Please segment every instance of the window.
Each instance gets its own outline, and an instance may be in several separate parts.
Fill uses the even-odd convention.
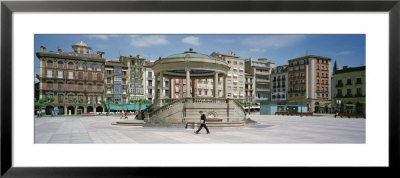
[[[126,83],[126,78],[122,78],[122,84],[126,84],[127,82]]]
[[[240,84],[243,84],[243,81],[239,81]]]
[[[111,75],[111,70],[107,70],[106,73],[107,71],[107,75]]]
[[[122,75],[125,76],[127,75],[127,72],[126,71],[122,71]]]
[[[88,70],[92,70],[92,64],[90,62],[88,65]]]
[[[78,72],[78,79],[83,79],[83,72]]]
[[[83,69],[83,63],[78,63],[78,69],[81,69],[79,70]]]
[[[73,79],[73,73],[74,72],[70,71],[68,73],[68,79]]]
[[[239,62],[239,65],[242,66],[243,66],[243,62]]]
[[[97,75],[97,80],[102,80],[102,77],[100,72],[98,72]]]
[[[47,67],[51,68],[52,66],[53,68],[53,62],[51,61],[47,61]]]
[[[101,64],[97,64],[97,71],[101,71]]]
[[[107,83],[111,83],[111,77],[107,77]]]
[[[362,83],[361,78],[357,78],[357,83],[355,84],[361,84]]]
[[[357,96],[362,96],[361,89],[362,88],[357,88]]]
[[[152,78],[152,72],[148,72],[148,78]]]
[[[74,65],[71,61],[70,63],[69,61],[68,66],[69,69],[73,69],[74,67]]]
[[[148,80],[148,86],[152,86],[152,80]]]
[[[63,88],[63,82],[58,82],[58,90],[62,90]]]
[[[233,61],[233,64],[236,65],[237,65],[237,61]]]
[[[63,94],[58,94],[58,103],[63,103]]]
[[[52,90],[53,88],[53,82],[51,81],[47,81],[47,89],[48,89]]]
[[[152,89],[148,89],[148,95],[152,95]]]
[[[352,84],[351,79],[347,79],[347,83],[345,84],[350,85]]]
[[[227,83],[230,84],[231,82],[231,80],[227,80]]]
[[[47,70],[47,76],[48,78],[52,78],[52,74],[53,76],[52,71],[51,69],[49,70]]]
[[[228,64],[231,64],[231,61],[227,61]]]
[[[97,84],[97,89],[99,92],[102,88],[102,85],[101,84]]]

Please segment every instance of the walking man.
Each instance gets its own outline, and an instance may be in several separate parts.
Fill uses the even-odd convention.
[[[203,127],[206,129],[207,133],[207,134],[211,134],[210,133],[206,125],[206,117],[204,113],[203,115],[203,111],[198,112],[200,113],[201,117],[200,124],[201,122],[200,128],[194,133],[198,134]]]

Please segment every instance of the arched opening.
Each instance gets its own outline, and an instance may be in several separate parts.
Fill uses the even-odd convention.
[[[89,112],[93,112],[93,107],[92,106],[88,106],[87,109],[88,114]]]
[[[77,114],[80,114],[84,112],[84,107],[83,106],[79,106],[77,110]]]
[[[314,110],[315,109],[314,111],[315,113],[319,113],[320,107],[320,106],[319,102],[317,102],[316,101],[315,106]]]
[[[61,61],[58,61],[57,63],[58,67],[57,65],[58,68],[63,68],[63,64],[65,64]]]
[[[46,106],[45,112],[46,110],[46,115],[52,115],[52,110],[53,112],[54,108],[53,106]]]
[[[75,114],[75,107],[73,106],[68,106],[67,109],[67,113],[68,115],[70,111],[72,115]]]
[[[96,112],[103,112],[103,107],[99,106],[96,108]]]
[[[357,102],[355,108],[356,106],[356,113],[363,113],[363,105],[359,102]]]
[[[59,115],[64,115],[65,114],[64,111],[65,111],[64,106],[58,106],[58,111],[59,109],[58,114]]]

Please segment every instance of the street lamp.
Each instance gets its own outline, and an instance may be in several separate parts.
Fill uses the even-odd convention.
[[[341,104],[341,100],[336,100],[337,106],[340,114],[340,112],[341,106],[340,108]]]

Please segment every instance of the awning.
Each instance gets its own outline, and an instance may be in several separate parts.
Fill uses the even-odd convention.
[[[110,106],[110,110],[139,110],[139,104],[135,104],[123,105],[117,105],[109,104],[111,105],[106,105],[106,109],[109,109]],[[142,106],[141,104],[141,110],[143,110],[147,108],[147,106],[143,104]]]
[[[348,106],[355,107],[355,104],[344,104],[344,106]]]

